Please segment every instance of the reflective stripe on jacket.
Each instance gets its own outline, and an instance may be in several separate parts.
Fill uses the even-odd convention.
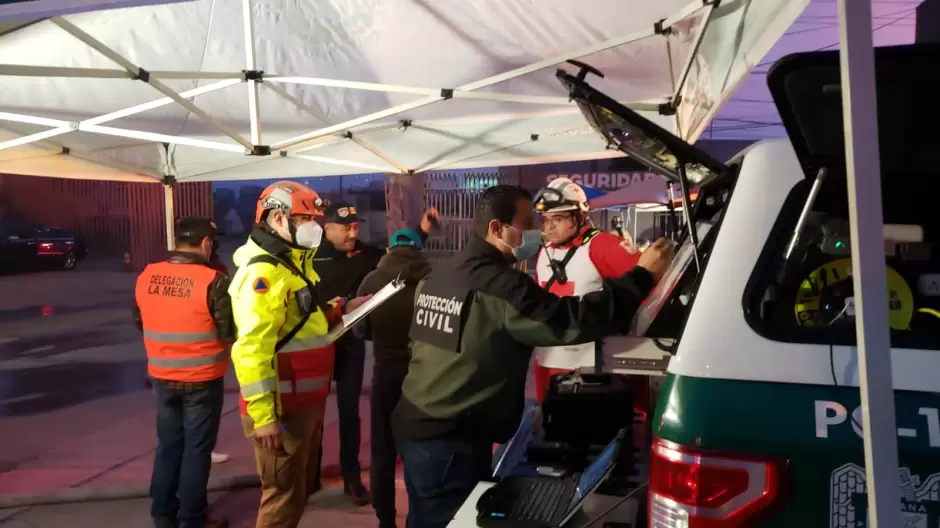
[[[153,378],[172,381],[189,382],[210,381],[224,376],[228,368],[228,355],[213,318],[208,302],[209,287],[217,277],[218,272],[202,264],[161,262],[148,265],[138,278],[135,292],[136,302],[141,315],[143,336],[148,358],[148,372]]]
[[[316,306],[305,324],[276,355],[275,344],[301,321],[302,315],[296,294],[308,286],[306,282],[286,267],[265,262],[247,263],[255,256],[274,254],[291,261],[298,270],[302,270],[310,282],[315,284],[320,280],[312,268],[313,250],[302,250],[290,247],[266,231],[255,229],[247,243],[236,251],[234,261],[238,268],[229,289],[238,336],[232,350],[232,359],[241,389],[241,412],[251,417],[256,428],[274,422],[278,416],[324,400],[328,395],[334,360],[334,349],[327,337],[330,323],[328,318],[335,315],[333,307],[330,314]]]

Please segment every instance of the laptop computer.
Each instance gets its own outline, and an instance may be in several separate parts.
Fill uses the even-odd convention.
[[[548,476],[511,476],[505,478],[484,493],[477,503],[477,525],[481,527],[516,528],[556,528],[564,526],[580,509],[585,498],[595,491],[609,476],[617,462],[625,430],[621,430],[618,434],[583,472],[560,478]]]

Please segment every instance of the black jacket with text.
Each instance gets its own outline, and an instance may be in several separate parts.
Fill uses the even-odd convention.
[[[605,280],[603,289],[581,297],[558,297],[539,287],[531,277],[512,268],[503,254],[475,234],[462,251],[448,260],[436,265],[430,275],[418,285],[410,332],[412,357],[402,389],[402,397],[393,414],[393,429],[397,442],[435,438],[447,439],[475,445],[503,442],[509,439],[519,424],[524,406],[524,390],[533,347],[562,345],[595,341],[605,336],[628,331],[634,315],[653,286],[653,277],[645,269],[637,267],[618,279]]]

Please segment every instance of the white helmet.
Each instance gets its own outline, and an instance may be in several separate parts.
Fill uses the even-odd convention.
[[[582,187],[567,178],[557,178],[551,182],[539,192],[535,199],[535,208],[539,213],[574,211],[585,212],[589,211],[588,199]]]

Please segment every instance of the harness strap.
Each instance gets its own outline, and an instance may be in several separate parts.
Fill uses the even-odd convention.
[[[276,255],[270,254],[261,254],[250,259],[246,265],[251,265],[257,263],[265,263],[277,266],[283,266],[289,270],[292,274],[301,278],[306,284],[312,295],[315,296],[317,307],[326,312],[316,293],[315,286],[293,263]],[[279,339],[275,346],[275,353],[281,350],[300,330],[304,326],[311,316],[311,312],[303,313],[298,324],[292,328],[289,332]]]
[[[567,283],[567,277],[564,271],[567,265],[573,257],[575,253],[581,246],[586,244],[601,231],[593,229],[587,231],[582,238],[580,245],[573,246],[565,255],[561,261],[556,261],[550,258],[550,267],[552,270],[552,275],[547,283],[545,284],[544,289],[548,290],[556,281],[562,284]]]

